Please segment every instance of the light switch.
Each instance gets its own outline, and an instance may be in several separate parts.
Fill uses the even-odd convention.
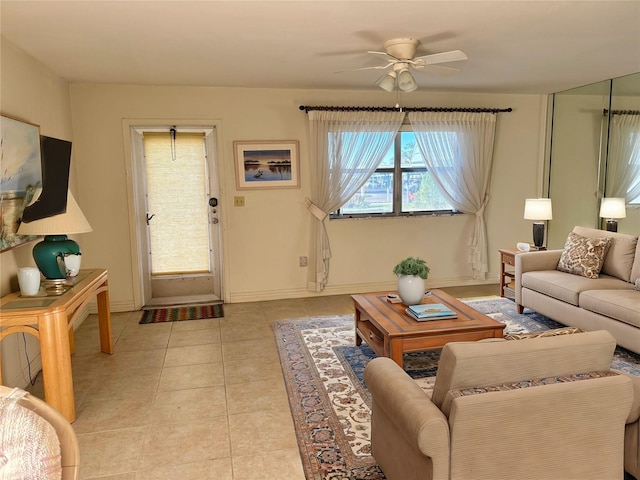
[[[234,206],[237,207],[244,207],[245,205],[245,197],[243,196],[234,196]]]

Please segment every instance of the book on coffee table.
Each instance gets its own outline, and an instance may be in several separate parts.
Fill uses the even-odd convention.
[[[440,303],[433,304],[422,304],[409,306],[405,311],[411,317],[419,321],[441,319],[446,319],[457,318],[457,314],[444,304]]]

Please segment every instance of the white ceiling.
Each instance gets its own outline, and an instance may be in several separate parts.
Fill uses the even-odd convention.
[[[336,72],[386,63],[366,50],[382,50],[384,41],[395,37],[412,37],[422,40],[417,55],[460,49],[468,55],[468,61],[445,64],[461,70],[452,77],[419,72],[415,75],[421,90],[521,93],[550,93],[640,71],[640,0],[560,1],[433,1],[343,1],[335,0],[243,1],[164,1],[160,0],[134,1],[1,0],[1,35],[39,60],[59,76],[71,82],[167,85],[222,86],[317,89],[377,89],[374,83],[382,74],[380,70]]]

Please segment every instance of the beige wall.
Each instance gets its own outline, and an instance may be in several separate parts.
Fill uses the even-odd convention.
[[[68,140],[72,140],[70,96],[68,84],[24,52],[2,38],[1,47],[2,68],[0,70],[0,111],[4,114],[38,124],[42,135]],[[28,383],[28,371],[27,354],[32,362],[31,371],[35,374],[39,369],[39,347],[34,337],[25,334],[27,344],[26,353],[22,334],[15,334],[3,339],[0,348],[4,384],[24,386]],[[17,268],[24,266],[35,266],[31,253],[34,241],[4,252],[0,254],[0,291],[2,295],[18,290],[17,277]],[[73,158],[71,168],[72,184],[74,178],[75,160]]]
[[[221,126],[218,139],[222,154],[218,161],[222,194],[220,199],[223,232],[224,298],[229,302],[308,296],[306,270],[298,266],[298,256],[308,255],[309,215],[302,204],[310,191],[310,186],[306,114],[298,109],[298,105],[394,105],[396,96],[379,91],[337,91],[219,88],[211,87],[160,87],[75,84],[71,86],[75,156],[79,174],[79,201],[95,232],[84,236],[83,265],[103,266],[109,269],[111,294],[114,309],[130,309],[133,304],[133,268],[137,268],[130,249],[126,162],[124,157],[123,122],[165,119],[169,126],[173,119],[212,119]],[[431,265],[430,285],[437,286],[473,283],[467,259],[467,242],[472,225],[471,216],[444,217],[328,221],[328,228],[333,256],[330,269],[329,285],[323,294],[350,293],[394,287],[395,279],[391,271],[397,260],[409,255],[420,255]],[[500,114],[496,139],[492,197],[487,210],[490,256],[489,281],[496,282],[498,273],[497,249],[531,239],[531,225],[522,219],[524,197],[536,196],[542,156],[546,97],[534,95],[500,95],[416,92],[405,97],[404,106],[482,106],[513,107],[513,113]],[[301,150],[301,189],[236,191],[232,144],[233,140],[282,140],[299,139]],[[246,207],[233,207],[233,195],[245,195]]]
[[[297,109],[299,105],[394,105],[396,96],[379,91],[328,91],[91,85],[68,85],[27,54],[2,40],[1,112],[40,124],[42,134],[73,141],[71,185],[75,196],[95,231],[78,237],[83,250],[83,266],[108,267],[113,311],[133,308],[133,270],[137,262],[131,255],[127,185],[123,123],[128,119],[168,119],[184,118],[213,120],[219,125],[221,201],[225,300],[233,302],[315,295],[306,290],[306,269],[298,266],[298,255],[308,255],[309,216],[302,204],[309,191],[309,172],[306,115]],[[429,287],[474,283],[467,261],[467,241],[473,222],[468,216],[448,217],[334,221],[328,223],[333,255],[328,287],[323,294],[350,293],[393,287],[396,282],[391,271],[398,260],[411,254],[426,258],[432,270]],[[531,225],[522,218],[524,198],[539,195],[544,138],[545,97],[534,95],[498,95],[416,92],[402,101],[405,106],[445,106],[514,107],[513,113],[500,114],[496,139],[492,197],[486,212],[490,270],[487,281],[498,282],[498,248],[530,240]],[[301,148],[301,189],[236,192],[232,146],[233,140],[299,139]],[[26,357],[19,334],[2,341],[2,367],[6,384],[25,386]],[[16,271],[19,266],[32,265],[31,244],[1,253],[0,287],[3,295],[17,289]],[[34,372],[38,369],[37,348],[29,339],[29,354]],[[232,196],[241,194],[246,197],[246,207],[232,207]]]

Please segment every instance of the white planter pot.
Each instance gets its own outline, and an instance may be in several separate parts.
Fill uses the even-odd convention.
[[[421,277],[410,275],[398,275],[398,293],[403,303],[408,306],[413,305],[420,304],[424,296],[425,290],[425,281]]]

